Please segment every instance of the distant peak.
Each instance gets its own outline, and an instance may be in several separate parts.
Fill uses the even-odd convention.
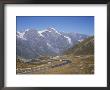
[[[56,29],[52,27],[51,27],[46,28],[50,31],[56,31]]]
[[[40,34],[44,32],[56,32],[55,28],[49,27],[47,29],[41,30],[37,32],[40,33]]]
[[[27,32],[36,32],[38,30],[29,28],[24,30],[25,34]]]
[[[50,27],[47,29],[49,32],[54,32],[60,35],[62,34],[55,29],[56,28]]]
[[[31,30],[28,28],[24,30],[26,31],[24,32]]]

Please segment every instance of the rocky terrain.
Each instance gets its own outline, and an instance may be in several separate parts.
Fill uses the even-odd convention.
[[[64,32],[60,32],[57,30],[53,28],[49,28],[51,27],[48,28],[44,30],[34,30],[30,29],[26,30],[23,32],[17,32],[16,37],[16,46],[17,56],[27,59],[37,58],[41,56],[54,56],[59,55],[61,54],[69,48],[80,42],[88,37],[88,36],[83,34],[71,32],[70,33]]]
[[[82,41],[81,41],[75,45],[72,45],[74,46],[69,48],[65,51],[64,51],[62,55],[58,55],[54,56],[43,55],[38,58],[28,59],[20,58],[22,57],[17,58],[16,63],[16,73],[19,74],[94,74],[94,37],[92,36],[93,37],[89,37]]]

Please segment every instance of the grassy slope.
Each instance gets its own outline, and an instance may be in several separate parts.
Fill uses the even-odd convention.
[[[80,43],[79,43],[73,47],[68,49],[68,50],[63,53],[67,55],[69,54],[80,55],[91,55],[92,54],[93,56],[94,52],[94,37],[92,37],[94,36],[90,37]]]

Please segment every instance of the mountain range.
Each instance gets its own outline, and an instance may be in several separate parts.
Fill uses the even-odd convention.
[[[30,58],[36,58],[44,55],[48,55],[53,56],[62,54],[63,52],[74,46],[80,42],[81,42],[90,36],[82,34],[79,33],[71,32],[60,32],[54,28],[48,27],[50,28],[48,28],[44,30],[39,30],[41,31],[37,30],[30,29],[23,31],[25,32],[16,32],[16,52],[17,56],[29,59]]]

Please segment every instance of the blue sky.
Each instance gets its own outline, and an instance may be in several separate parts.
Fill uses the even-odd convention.
[[[88,35],[94,35],[94,16],[16,16],[16,27],[17,31],[23,31],[27,29],[32,29],[41,30],[45,29],[49,27],[53,27],[54,28],[58,31],[69,32],[76,32]]]

